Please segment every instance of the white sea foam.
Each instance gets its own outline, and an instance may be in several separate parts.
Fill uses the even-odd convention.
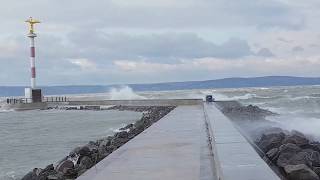
[[[13,112],[15,110],[11,109],[2,109],[0,106],[0,113]]]
[[[230,99],[237,100],[243,100],[250,99],[258,96],[255,94],[247,93],[247,94],[240,96],[235,96]]]
[[[121,124],[121,125],[117,127],[111,128],[108,129],[108,132],[111,132],[116,133],[121,132],[124,130],[119,130],[122,128],[128,125],[129,124]],[[129,129],[125,130],[128,132],[129,132]]]
[[[143,99],[147,99],[143,96],[139,95],[132,90],[133,89],[128,86],[124,86],[120,88],[112,88],[110,91],[110,99],[113,100],[126,100]]]
[[[269,90],[271,88],[262,87],[261,88],[257,88],[257,89],[262,90]]]
[[[221,101],[226,100],[224,101],[239,100],[245,100],[257,97],[257,95],[256,94],[248,93],[243,95],[237,96],[229,96],[219,93],[213,93],[213,95],[215,99],[220,101],[221,99]]]
[[[320,119],[318,118],[305,117],[297,116],[285,115],[281,115],[279,116],[271,117],[267,118],[270,120],[278,123],[281,124],[282,128],[289,130],[297,130],[307,135],[311,135],[317,139],[318,140],[320,140],[320,130],[319,132],[320,126]]]
[[[6,172],[2,174],[0,174],[0,179],[3,180],[17,180],[21,178],[18,178],[16,172],[14,171],[8,171],[10,172]]]
[[[300,96],[296,97],[292,97],[289,99],[294,101],[297,100],[310,99],[317,99],[320,97],[306,96]]]

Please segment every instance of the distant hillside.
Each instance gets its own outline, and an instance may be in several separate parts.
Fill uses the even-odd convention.
[[[195,89],[218,88],[229,88],[252,87],[259,87],[282,86],[286,86],[309,85],[320,85],[320,78],[309,78],[301,77],[279,76],[269,76],[265,77],[243,78],[228,78],[215,80],[199,81],[176,82],[168,83],[144,84],[133,84],[129,86],[137,91],[145,91],[152,90],[156,91],[163,90],[172,90]]]
[[[287,86],[310,85],[320,85],[320,78],[291,77],[287,76],[268,76],[266,77],[244,78],[230,78],[214,80],[200,81],[174,82],[166,83],[144,84],[128,84],[132,89],[136,91],[151,91],[174,90],[195,89],[218,88],[229,88],[252,87],[259,87],[282,86]],[[103,85],[89,86],[83,85],[85,86],[49,86],[41,87],[46,95],[63,94],[73,94],[96,93],[100,93],[107,92],[113,87],[119,87],[119,85]],[[0,96],[22,96],[24,93],[24,87],[19,86],[11,87],[13,86],[7,87],[0,86]]]

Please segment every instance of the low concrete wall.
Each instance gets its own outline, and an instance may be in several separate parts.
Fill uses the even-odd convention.
[[[118,105],[137,106],[171,106],[190,105],[201,105],[203,102],[203,100],[201,99],[155,99],[150,99],[146,100],[111,100],[91,101],[71,101],[67,104],[70,105],[101,105],[105,106],[112,105]]]
[[[18,110],[16,111],[23,110],[44,109],[48,107],[63,106],[83,106],[87,105],[88,106],[92,105],[92,106],[96,105],[101,106],[126,105],[124,106],[177,106],[196,105],[200,105],[204,102],[203,101],[202,99],[150,99],[146,100],[108,100],[86,101],[80,101],[58,102],[53,102],[31,103],[27,103],[7,104],[1,105],[1,109],[10,110],[8,109]]]
[[[212,139],[212,148],[214,152],[214,158],[217,171],[218,179],[225,180],[248,180],[252,179],[267,180],[281,180],[271,169],[266,163],[258,154],[251,145],[246,139],[233,125],[231,121],[227,118],[212,104],[205,104],[204,108],[208,123],[210,127]]]
[[[39,103],[28,103],[24,104],[26,103],[9,104],[4,104],[2,107],[1,105],[1,109],[8,110],[13,110],[11,109],[18,111],[30,110],[41,109],[46,109],[47,107],[47,103],[43,102]]]

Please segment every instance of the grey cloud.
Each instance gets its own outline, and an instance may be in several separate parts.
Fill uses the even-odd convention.
[[[292,50],[294,52],[300,52],[304,51],[304,48],[299,46],[295,46],[297,47],[293,47]]]
[[[237,21],[242,22],[245,24],[253,26],[260,28],[266,28],[275,27],[287,29],[300,29],[304,27],[305,23],[305,16],[296,9],[288,4],[285,4],[280,1],[276,0],[267,1],[259,0],[261,1],[243,0],[238,0],[237,3],[231,2],[227,2],[223,0],[218,0],[219,3],[223,10],[224,11],[229,13],[221,17],[228,17],[222,19],[229,21],[228,16]],[[232,22],[236,24],[238,22]]]
[[[210,1],[200,0],[194,2],[192,5],[184,7],[161,8],[147,9],[149,8],[129,7],[125,8],[119,7],[110,10],[110,14],[105,14],[101,16],[101,20],[108,23],[110,26],[125,27],[132,26],[130,27],[165,28],[204,27],[224,27],[251,26],[261,28],[270,28],[275,27],[287,29],[300,29],[304,27],[305,21],[305,17],[294,8],[277,0],[265,1],[239,0],[235,2],[227,2],[223,0]]]
[[[274,27],[286,29],[298,29],[303,28],[305,21],[305,17],[296,9],[288,4],[284,4],[278,0],[261,1],[243,0],[232,1],[218,0],[213,1],[203,0],[191,0],[189,4],[179,0],[172,0],[177,2],[177,6],[168,7],[156,6],[152,7],[144,6],[119,5],[110,0],[101,1],[101,0],[82,1],[74,0],[37,0],[23,1],[13,0],[6,3],[7,9],[0,12],[0,20],[6,20],[5,23],[13,23],[8,21],[8,16],[15,21],[21,21],[30,15],[30,11],[26,11],[26,9],[33,9],[33,14],[41,19],[45,22],[58,26],[73,26],[77,28],[138,28],[174,28],[178,29],[189,28],[217,28],[244,27],[251,26],[261,28],[270,28]],[[161,1],[155,1],[149,3],[161,4]],[[14,10],[15,16],[11,17]]]
[[[277,40],[285,43],[293,43],[295,41],[289,40],[288,40],[284,38],[279,37]]]
[[[312,43],[314,44],[309,44],[309,47],[315,48],[320,47],[318,46],[320,45],[316,44]]]
[[[98,32],[92,33],[84,31],[83,32],[73,33],[69,34],[71,42],[78,46],[77,52],[86,56],[95,56],[95,58],[122,59],[139,59],[143,58],[148,59],[154,59],[159,61],[159,59],[165,60],[177,59],[210,57],[223,58],[239,58],[247,56],[254,55],[246,41],[241,39],[233,38],[230,39],[226,42],[220,45],[215,44],[209,41],[207,41],[192,33],[166,33],[146,35],[131,35],[120,33],[106,33]],[[91,34],[90,38],[86,38],[85,34]]]
[[[267,48],[263,48],[261,49],[257,52],[257,56],[266,57],[274,57],[275,56],[271,51],[271,50]]]
[[[109,33],[85,31],[77,31],[69,34],[66,38],[42,34],[36,39],[37,57],[36,61],[40,84],[45,84],[48,80],[54,84],[58,84],[62,82],[73,82],[72,79],[80,77],[85,79],[96,78],[102,74],[104,76],[109,73],[114,73],[112,69],[114,60],[143,60],[151,62],[164,63],[176,63],[182,60],[191,60],[195,58],[213,57],[217,58],[228,59],[238,58],[255,55],[246,41],[237,38],[233,38],[221,44],[217,44],[207,41],[192,33],[165,33],[142,35],[132,35],[121,33]],[[6,74],[16,74],[15,78],[10,79],[17,84],[23,84],[22,82],[29,83],[29,43],[26,37],[20,36],[15,39],[15,43],[20,45],[16,51],[16,55],[9,58],[6,56],[0,58],[0,62],[8,65],[9,67],[0,66],[0,83],[7,81]],[[92,63],[96,64],[99,69],[95,72],[85,71],[71,61],[78,59],[85,59]]]
[[[0,13],[0,20],[2,24],[0,34],[19,36],[16,38],[12,37],[0,42],[0,44],[6,45],[8,41],[16,41],[17,47],[9,51],[0,45],[0,84],[8,81],[8,74],[12,83],[19,84],[29,81],[29,57],[28,40],[24,34],[27,30],[23,20],[31,15],[36,17],[44,22],[36,28],[40,35],[37,39],[37,72],[41,75],[39,79],[40,83],[51,83],[72,82],[76,80],[80,83],[92,82],[105,79],[106,82],[116,81],[119,75],[124,79],[129,77],[112,71],[112,62],[118,59],[151,61],[159,63],[174,63],[182,59],[191,60],[195,58],[212,57],[224,59],[235,59],[250,56],[271,56],[272,52],[267,49],[262,49],[257,52],[252,51],[247,41],[240,38],[234,38],[218,44],[207,40],[192,33],[178,33],[181,32],[209,32],[213,29],[223,32],[220,40],[239,35],[232,34],[238,29],[254,31],[253,36],[262,34],[267,28],[285,30],[296,30],[304,28],[305,18],[301,11],[289,3],[283,3],[279,0],[261,0],[257,1],[247,0],[228,1],[222,0],[188,0],[188,4],[185,0],[173,0],[176,5],[168,6],[161,6],[162,0],[155,0],[151,2],[146,1],[147,4],[156,4],[151,6],[127,5],[116,4],[116,0],[93,0],[89,1],[69,0],[31,0],[27,1],[15,0],[5,1]],[[82,58],[97,64],[100,69],[104,70],[102,78],[101,72],[85,72],[69,60]],[[117,31],[121,28],[123,33],[104,33]],[[213,32],[203,36],[214,37]],[[134,35],[136,30],[140,34],[148,32],[142,35]],[[177,33],[162,33],[173,31]],[[149,34],[154,31],[159,33]],[[131,3],[135,2],[127,0]]]

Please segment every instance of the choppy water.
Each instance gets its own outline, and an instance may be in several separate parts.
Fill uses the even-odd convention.
[[[175,98],[203,98],[208,94],[213,94],[216,100],[236,100],[246,105],[253,104],[280,114],[280,116],[267,118],[270,120],[278,122],[284,128],[290,130],[295,129],[307,134],[309,134],[320,140],[320,86],[297,86],[295,87],[282,87],[260,88],[212,89],[188,90],[153,92],[145,92],[135,93],[130,90],[130,88],[125,88],[114,90],[110,93],[91,95],[87,97],[95,99],[93,98],[111,99],[115,97],[118,98],[124,97],[125,99],[129,98],[138,99],[161,99],[166,98],[170,99]]]
[[[69,152],[74,147],[113,133],[112,131],[120,127],[124,124],[135,121],[140,118],[141,114],[130,112],[104,111],[27,111],[23,112],[12,112],[0,113],[0,180],[11,176],[18,177],[30,170],[30,167],[42,167],[50,163],[57,161]],[[246,105],[253,104],[280,114],[278,117],[269,117],[269,121],[276,121],[285,129],[295,129],[320,139],[320,86],[307,86],[303,87],[284,87],[262,88],[216,89],[192,90],[179,91],[147,92],[134,93],[128,88],[114,90],[110,93],[105,93],[73,96],[74,99],[80,98],[95,99],[134,99],[185,98],[204,98],[206,94],[213,94],[217,100],[237,100]]]
[[[320,140],[320,86],[303,86],[299,87],[283,87],[261,88],[248,88],[226,89],[214,89],[196,90],[186,91],[164,92],[160,93],[156,92],[143,93],[139,95],[149,98],[179,98],[183,97],[188,98],[204,98],[206,94],[213,94],[216,100],[236,100],[245,105],[253,104],[280,114],[280,116],[272,117],[268,117],[268,120],[278,122],[282,128],[290,130],[298,130],[308,135],[311,135],[318,140]]]
[[[0,113],[0,180],[19,178],[35,167],[44,167],[50,163],[54,163],[61,159],[71,151],[75,147],[85,144],[91,140],[95,140],[105,136],[113,134],[113,131],[129,123],[134,122],[141,118],[141,113],[131,112],[107,111],[71,111],[50,110],[46,111],[34,111],[12,112],[4,112]]]

